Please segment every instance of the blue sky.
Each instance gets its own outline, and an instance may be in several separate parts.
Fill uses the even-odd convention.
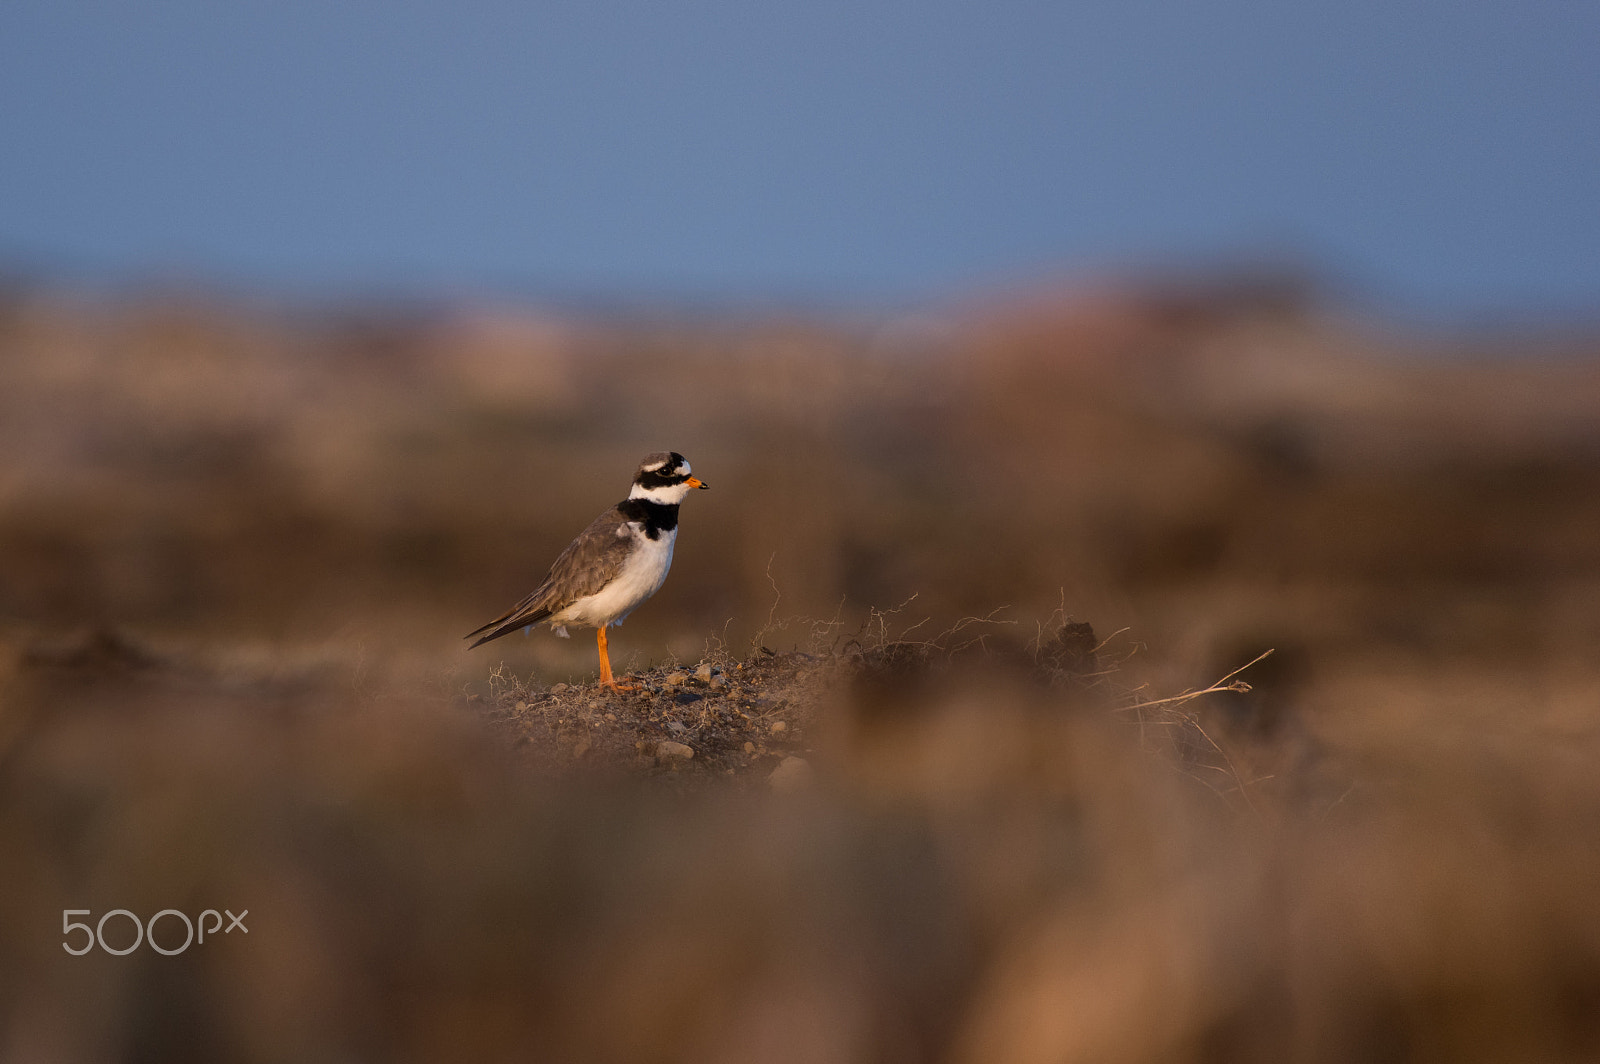
[[[573,295],[727,301],[822,298],[863,305],[933,299],[1065,275],[1240,256],[1293,259],[1352,285],[1396,312],[1446,318],[1600,313],[1600,5],[1588,0],[1326,0],[1056,2],[831,0],[794,4],[725,0],[346,2],[342,0],[8,0],[0,6],[0,269],[101,280],[184,279],[323,297],[373,293]]]

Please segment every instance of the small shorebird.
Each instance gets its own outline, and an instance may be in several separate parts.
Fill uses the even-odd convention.
[[[660,588],[671,565],[677,530],[679,504],[691,489],[706,489],[708,485],[691,475],[690,463],[675,451],[647,454],[636,471],[629,497],[599,516],[559,556],[542,584],[508,612],[464,637],[480,636],[468,649],[538,623],[548,622],[558,636],[567,637],[567,625],[596,627],[601,684],[618,691],[609,661],[606,628],[619,623]]]

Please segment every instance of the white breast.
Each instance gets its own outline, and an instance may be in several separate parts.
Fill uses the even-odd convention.
[[[670,568],[677,530],[665,531],[658,539],[650,540],[637,526],[632,526],[633,547],[622,569],[614,579],[596,594],[577,600],[550,618],[551,626],[571,624],[599,627],[603,625],[620,624],[626,616],[655,593],[661,586]]]

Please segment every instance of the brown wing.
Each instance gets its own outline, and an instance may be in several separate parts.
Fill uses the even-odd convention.
[[[632,545],[632,535],[627,527],[628,519],[618,507],[613,507],[592,522],[558,557],[543,583],[509,611],[464,637],[468,639],[486,632],[469,649],[546,619],[574,601],[596,593],[619,572]]]

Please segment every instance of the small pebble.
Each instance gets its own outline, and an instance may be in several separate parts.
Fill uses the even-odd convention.
[[[787,730],[788,726],[785,721],[779,720],[775,720],[769,726],[769,731],[775,735],[783,733]]]
[[[753,754],[755,750],[755,746],[753,742],[747,741],[743,745],[743,752],[747,755]]]
[[[609,721],[615,722],[617,718],[615,714],[611,712],[604,713],[604,718]]]
[[[558,695],[563,693],[569,689],[569,685],[565,683],[557,683],[548,690],[551,695]]]
[[[784,758],[768,777],[767,782],[774,791],[782,792],[795,790],[809,785],[813,775],[813,771],[809,763],[798,757],[791,756]]]
[[[730,685],[728,681],[722,674],[715,674],[710,681],[710,686],[714,688],[724,688]]]
[[[515,710],[519,712],[525,711],[528,707],[528,703],[524,700],[518,700],[515,704]]]
[[[689,729],[681,722],[675,720],[667,722],[666,727],[669,732],[680,735],[684,733]]]
[[[662,683],[667,686],[680,686],[688,682],[690,676],[680,669],[669,674],[663,678]]]
[[[668,740],[658,743],[656,749],[656,755],[659,761],[686,760],[694,758],[694,751],[692,747],[682,743]]]
[[[706,663],[699,666],[696,670],[695,675],[695,679],[704,684],[710,684],[715,671],[711,664]]]

